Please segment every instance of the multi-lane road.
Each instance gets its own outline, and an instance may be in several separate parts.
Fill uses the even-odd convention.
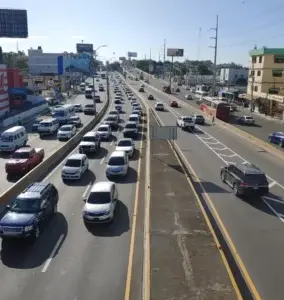
[[[62,146],[65,143],[57,140],[57,135],[48,136],[41,139],[38,134],[32,131],[32,122],[31,122],[24,125],[27,130],[29,139],[27,144],[35,148],[43,148],[45,152],[45,158],[49,157],[52,154]],[[67,101],[68,104],[82,104],[82,106],[93,101],[85,98],[84,94],[81,94]],[[6,176],[3,176],[1,182],[0,190],[0,194],[4,193],[8,189],[16,182],[10,179],[8,180]],[[83,126],[77,129],[78,133],[83,127],[85,125],[92,120],[93,116],[86,115],[82,112],[76,114],[80,116]],[[97,103],[97,111],[100,111],[105,103],[106,99],[106,92],[100,92],[101,103]],[[9,158],[9,155],[3,154],[0,159],[0,169],[5,173],[5,164]],[[96,90],[98,90],[98,82],[96,82]]]
[[[230,121],[230,124],[266,142],[268,141],[268,135],[274,132],[283,131],[283,124],[278,123],[272,120],[268,120],[262,117],[260,117],[256,114],[251,114],[248,108],[239,108],[240,110],[233,115]],[[199,110],[200,106],[193,100],[186,100],[184,96],[190,93],[186,90],[184,86],[180,87],[180,92],[174,94],[174,96],[190,105],[195,108]],[[256,121],[256,126],[249,126],[238,124],[236,117],[241,115],[252,115]],[[160,79],[156,79],[151,76],[149,80],[151,86],[155,87],[161,91],[166,82]],[[278,149],[282,149],[278,146],[273,144],[272,145]],[[145,78],[149,79],[147,76]]]
[[[203,188],[201,194],[215,213],[217,220],[231,247],[236,256],[245,278],[256,296],[260,295],[262,299],[282,299],[284,291],[282,280],[282,271],[284,267],[283,257],[284,214],[284,180],[283,173],[284,163],[272,155],[245,141],[216,125],[212,126],[208,124],[204,126],[196,126],[195,132],[186,132],[178,129],[178,138],[176,143],[188,163],[188,167],[194,178],[199,178]],[[242,163],[247,162],[253,163],[266,172],[270,182],[270,196],[258,201],[244,201],[235,197],[229,187],[220,181],[220,168],[228,162]],[[177,117],[181,115],[190,115],[194,112],[187,106],[172,108],[168,105],[172,97],[146,85],[146,93],[137,93],[154,108],[156,101],[162,101],[165,105],[166,111],[157,113],[161,123],[165,125],[175,125]],[[134,90],[138,91],[140,83],[127,79]],[[148,93],[154,95],[155,101],[147,100]]]
[[[121,130],[114,132],[112,140],[102,143],[100,152],[89,160],[89,172],[77,183],[64,184],[61,179],[61,170],[65,160],[53,170],[43,181],[53,183],[59,191],[58,214],[36,243],[32,246],[27,246],[2,242],[1,253],[0,278],[0,299],[10,300],[23,299],[36,300],[40,299],[44,300],[57,299],[67,300],[84,299],[123,299],[124,297],[129,257],[129,251],[134,203],[137,203],[137,181],[143,134],[143,123],[139,136],[135,142],[137,150],[131,160],[128,174],[126,178],[117,182],[119,194],[119,201],[114,222],[110,225],[95,226],[88,230],[84,225],[82,218],[83,196],[87,194],[91,186],[95,182],[107,180],[105,174],[106,164],[109,156],[115,149],[115,142],[123,136]],[[127,99],[123,105],[124,111],[121,115],[121,128],[131,112],[131,105]],[[109,109],[113,108],[113,102],[111,102]],[[72,152],[78,152],[77,148]]]

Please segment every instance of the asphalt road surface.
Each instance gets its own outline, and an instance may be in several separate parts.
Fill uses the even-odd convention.
[[[239,111],[234,113],[229,122],[232,125],[260,139],[267,142],[268,140],[268,135],[274,132],[284,131],[284,125],[278,123],[271,120],[267,120],[254,114],[250,113],[249,109],[243,108],[239,108]],[[179,99],[187,103],[195,108],[199,109],[201,107],[193,100],[186,100],[185,95],[189,94],[189,91],[186,91],[184,86],[180,88],[180,92],[173,95]],[[255,126],[243,125],[237,123],[237,117],[243,115],[252,115],[256,122]],[[161,91],[163,87],[167,84],[160,79],[150,77],[149,84],[155,87]],[[282,149],[278,146],[273,144],[272,145],[278,149]],[[175,86],[177,85],[172,85]]]
[[[41,139],[38,134],[32,131],[32,122],[29,123],[25,124],[28,134],[29,138],[28,143],[31,147],[38,148],[43,148],[45,152],[45,159],[59,149],[66,141],[58,141],[56,134],[51,136],[47,136]],[[5,171],[5,164],[9,158],[10,155],[2,154],[0,161],[0,169],[4,172],[5,176],[2,177],[0,188],[0,194],[4,193],[8,189],[16,182],[12,178],[8,180]],[[78,95],[74,98],[71,99],[66,103],[71,104],[80,104],[84,105],[93,101],[85,98],[84,94]],[[85,115],[82,111],[81,113],[75,113],[81,117],[83,125],[82,127],[77,129],[77,133],[82,129],[84,125],[88,124],[94,116],[89,115]],[[106,100],[106,92],[100,92],[102,102],[97,104],[97,111],[101,110]],[[96,82],[96,88],[98,91],[98,86],[99,82]],[[105,81],[101,81],[104,83],[105,85]]]
[[[18,243],[6,245],[2,243],[0,273],[0,299],[11,300],[25,299],[30,300],[45,300],[58,299],[65,300],[124,299],[124,295],[128,261],[130,236],[130,230],[137,184],[137,170],[140,154],[137,150],[130,162],[129,172],[126,178],[118,182],[119,202],[114,223],[106,226],[95,226],[87,231],[82,220],[83,195],[87,193],[94,182],[107,180],[105,176],[106,163],[111,152],[115,150],[115,143],[123,134],[119,131],[113,133],[113,139],[109,142],[103,142],[101,152],[89,160],[89,171],[80,182],[71,184],[64,184],[61,179],[61,164],[43,180],[51,182],[58,188],[60,197],[57,215],[37,242],[32,247],[17,246]],[[125,112],[121,116],[122,120],[121,125],[122,127],[131,111],[130,103],[126,100],[124,106]],[[136,150],[140,145],[140,141],[136,140]],[[142,138],[142,132],[139,137]]]
[[[283,173],[284,163],[272,155],[261,150],[240,138],[217,126],[206,125],[202,126],[196,126],[195,132],[188,132],[178,129],[178,137],[176,144],[200,180],[204,189],[201,193],[210,207],[214,207],[223,225],[223,230],[225,230],[239,256],[244,268],[252,282],[251,288],[255,287],[262,299],[282,299],[284,291],[282,276],[284,265],[283,257],[284,213],[284,180]],[[244,201],[234,196],[230,188],[220,181],[220,167],[224,166],[227,162],[250,162],[259,167],[269,176],[270,186],[270,195],[258,201]],[[168,105],[171,99],[168,95],[146,86],[146,93],[137,93],[154,108],[156,101],[163,101],[167,111],[157,113],[163,125],[175,125],[177,117],[181,115],[191,115],[192,111],[186,107],[172,108]],[[140,82],[127,80],[137,92]],[[147,100],[147,94],[153,94],[156,100]]]

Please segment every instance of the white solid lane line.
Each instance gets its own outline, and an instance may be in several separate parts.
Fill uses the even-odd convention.
[[[64,233],[63,235],[62,233],[58,240],[55,246],[52,251],[50,256],[46,261],[43,267],[41,272],[43,273],[46,272],[52,260],[53,259],[56,252],[59,248],[61,244],[64,237]]]
[[[106,158],[106,156],[105,156],[101,159],[100,164],[102,164]]]
[[[90,181],[85,190],[82,197],[85,198],[87,196],[88,192],[92,185],[92,182]]]

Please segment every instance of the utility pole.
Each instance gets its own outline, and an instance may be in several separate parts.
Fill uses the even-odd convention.
[[[253,112],[253,105],[254,107],[253,103],[254,104],[253,100],[254,92],[254,86],[255,76],[254,72],[255,74],[254,65],[254,58],[252,55],[252,61],[251,76],[251,100],[250,111]]]
[[[217,14],[216,21],[216,26],[215,28],[211,28],[212,31],[213,29],[216,33],[214,37],[212,37],[210,38],[215,40],[215,45],[210,47],[214,49],[214,61],[213,78],[213,82],[212,91],[213,95],[214,95],[216,87],[216,83],[217,67],[217,58],[218,40],[218,35],[219,27],[218,16]]]
[[[163,78],[165,81],[165,67],[166,53],[166,41],[164,38],[164,42],[163,53],[164,51],[163,56]]]
[[[150,50],[150,56],[148,68],[148,72],[149,76],[148,74],[148,79],[150,82],[150,77],[151,63],[151,47]]]
[[[110,100],[110,93],[109,78],[109,61],[106,61],[106,75],[107,91],[107,98],[109,102]]]

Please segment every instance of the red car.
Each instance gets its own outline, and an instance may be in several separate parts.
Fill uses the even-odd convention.
[[[178,107],[178,102],[176,100],[172,100],[170,103],[170,106],[173,107]]]

